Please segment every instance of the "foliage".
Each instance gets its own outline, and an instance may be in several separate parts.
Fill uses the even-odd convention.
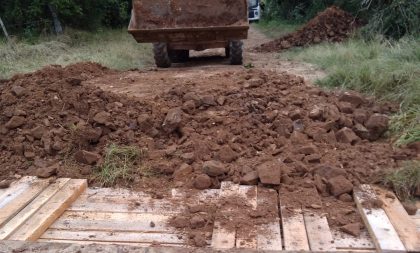
[[[397,42],[378,39],[367,41],[355,38],[341,44],[330,44],[326,43],[306,48],[294,49],[283,54],[283,56],[316,64],[328,72],[328,76],[317,83],[323,86],[357,90],[375,96],[380,99],[395,101],[401,104],[401,112],[391,120],[391,132],[396,138],[396,144],[401,145],[420,140],[420,84],[420,39],[407,37]]]
[[[1,0],[0,11],[0,16],[3,20],[7,28],[12,32],[27,35],[50,32],[52,21],[52,15],[47,5],[49,4],[54,7],[60,20],[64,26],[69,26],[75,28],[86,29],[91,30],[96,29],[102,26],[117,27],[128,24],[131,0],[97,0],[93,1],[77,0]]]
[[[406,200],[412,198],[418,187],[420,187],[420,161],[412,161],[410,162],[406,162],[402,168],[396,171],[392,171],[386,175],[383,182],[385,186],[392,187],[400,200]]]
[[[414,0],[362,0],[363,11],[370,13],[369,23],[362,31],[364,35],[368,38],[377,33],[384,35],[385,37],[398,39],[408,34],[419,34],[420,30],[420,0]]]

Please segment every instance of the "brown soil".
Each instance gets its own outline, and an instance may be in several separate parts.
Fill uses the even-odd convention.
[[[0,181],[15,178],[19,175],[31,175],[88,178],[91,185],[99,185],[94,173],[103,161],[106,146],[111,143],[134,146],[147,151],[147,156],[137,165],[148,170],[134,170],[130,181],[118,179],[117,186],[141,189],[162,196],[159,192],[174,187],[193,188],[220,187],[220,181],[246,182],[276,189],[282,193],[281,198],[286,205],[327,213],[330,225],[341,226],[360,221],[351,198],[351,186],[372,182],[375,175],[385,169],[398,167],[402,160],[412,159],[417,155],[415,150],[395,148],[382,136],[387,127],[388,115],[399,109],[395,104],[377,102],[353,92],[326,91],[305,82],[303,77],[281,72],[281,66],[258,67],[250,70],[235,66],[202,66],[199,61],[196,67],[188,68],[188,64],[167,70],[136,70],[123,72],[110,70],[94,63],[80,63],[66,67],[50,66],[31,74],[21,75],[0,82]],[[272,173],[281,180],[270,180],[267,164],[274,167]],[[225,205],[241,205],[241,200],[226,200]],[[201,233],[195,243],[200,244],[204,239]],[[254,53],[245,57],[266,58]],[[201,217],[206,222],[214,220],[209,216]]]
[[[350,14],[334,6],[332,6],[320,13],[297,31],[284,36],[275,40],[261,45],[255,48],[257,51],[266,52],[278,51],[285,49],[319,43],[324,41],[333,42],[340,42],[347,38],[352,31],[359,25],[354,17]]]

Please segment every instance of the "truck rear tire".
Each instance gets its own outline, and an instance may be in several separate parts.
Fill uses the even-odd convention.
[[[164,68],[169,68],[171,65],[171,59],[169,58],[169,54],[167,44],[165,43],[153,43],[153,49],[155,62],[157,66],[157,67]]]
[[[228,44],[230,44],[229,56],[231,65],[242,65],[243,61],[243,42],[241,41],[232,41]]]

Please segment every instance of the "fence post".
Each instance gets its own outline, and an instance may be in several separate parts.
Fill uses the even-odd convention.
[[[54,6],[49,3],[47,4],[50,11],[53,19],[54,29],[55,33],[58,35],[63,33],[63,28],[62,28],[60,20],[59,21],[58,16]]]
[[[6,28],[0,16],[0,24],[1,26],[5,36],[7,40],[9,40],[9,36],[7,32]]]

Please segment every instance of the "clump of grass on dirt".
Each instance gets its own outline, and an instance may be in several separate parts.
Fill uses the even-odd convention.
[[[0,79],[10,78],[13,74],[31,72],[51,64],[67,65],[82,61],[90,61],[97,62],[105,66],[115,69],[125,70],[147,66],[152,64],[152,55],[150,45],[142,44],[137,43],[125,29],[105,30],[94,32],[87,32],[68,29],[63,35],[57,36],[42,36],[34,41],[15,41],[11,43],[6,43],[6,41],[0,41]]]
[[[267,36],[271,38],[278,38],[289,33],[296,31],[301,25],[300,23],[288,21],[286,20],[279,20],[275,19],[271,20],[266,20],[264,19],[254,25]]]
[[[406,200],[410,200],[420,185],[420,161],[409,161],[411,162],[406,162],[402,168],[396,171],[391,172],[386,175],[383,182],[384,185],[393,189],[399,199],[404,201]]]
[[[322,86],[356,90],[376,97],[380,99],[394,101],[401,104],[401,113],[393,118],[391,129],[393,134],[397,136],[396,144],[405,144],[416,141],[420,141],[420,134],[418,124],[420,116],[420,38],[404,38],[397,42],[377,39],[370,41],[366,41],[356,38],[344,42],[334,44],[326,43],[305,48],[295,48],[281,55],[290,59],[304,61],[314,64],[325,70],[329,76],[316,82]]]
[[[106,147],[105,155],[103,163],[97,168],[97,172],[96,179],[102,186],[113,186],[119,180],[127,181],[131,181],[137,173],[139,169],[137,168],[144,168],[141,161],[147,154],[146,150],[142,149],[132,146],[119,146],[115,144],[111,144]]]

